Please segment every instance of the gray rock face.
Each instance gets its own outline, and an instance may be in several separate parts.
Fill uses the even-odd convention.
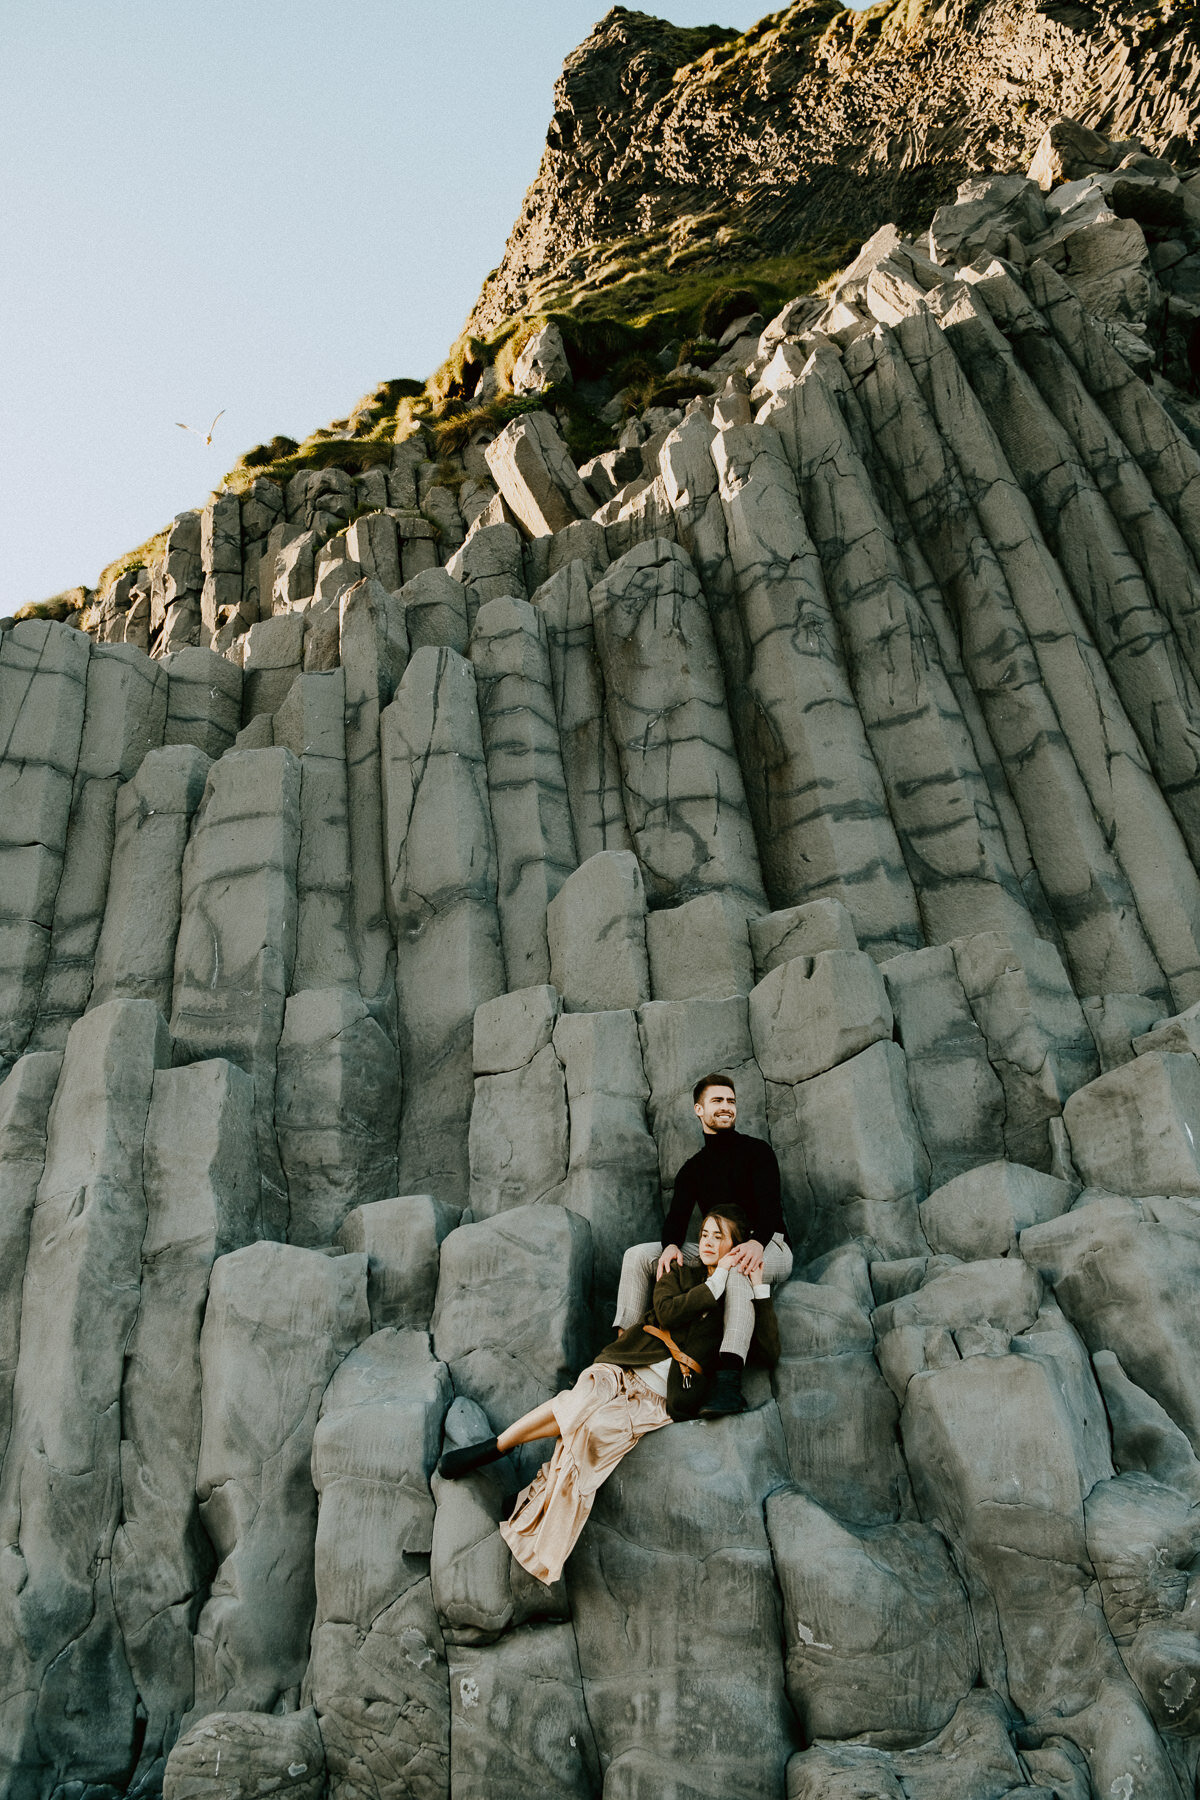
[[[344,670],[300,674],[273,720],[274,743],[291,751],[300,764],[300,847],[297,865],[297,935],[292,980],[293,990],[357,983],[358,968],[353,939],[351,846],[349,833]]]
[[[432,1182],[437,1197],[450,1204],[466,1204],[468,1179],[466,1140],[472,1097],[471,1043],[474,1008],[505,989],[496,900],[497,864],[473,671],[455,652],[428,648],[415,655],[381,724],[385,814],[385,863],[397,938],[397,990],[405,1097],[400,1143],[400,1182],[407,1187],[410,1174]]]
[[[149,999],[166,1015],[170,1013],[176,943],[181,907],[182,863],[193,816],[203,795],[211,763],[204,753],[188,744],[150,751],[133,777],[118,790],[114,811],[114,838],[104,916],[96,949],[91,1005],[116,997]],[[157,917],[157,930],[146,932],[147,916]]]
[[[22,1288],[32,1214],[45,1159],[47,1118],[61,1067],[61,1056],[52,1052],[32,1052],[17,1060],[0,1087],[0,1463],[8,1440],[12,1416],[12,1395],[20,1341]]]
[[[550,972],[545,912],[565,878],[576,866],[575,841],[557,733],[546,632],[539,613],[528,602],[515,598],[492,600],[478,609],[471,641],[471,659],[475,671],[490,807],[497,848],[497,901],[508,988],[514,990],[546,980]]]
[[[193,1698],[192,1630],[211,1570],[196,1511],[196,1478],[201,1432],[200,1331],[213,1261],[250,1241],[255,1234],[259,1203],[252,1080],[233,1064],[217,1060],[156,1072],[146,1130],[144,1169],[148,1221],[142,1247],[143,1270],[137,1319],[129,1338],[121,1399],[121,1476],[123,1517],[112,1544],[113,1601],[133,1678],[148,1716],[138,1770],[142,1779],[157,1779]]]
[[[633,1011],[615,1010],[565,1015],[554,1028],[554,1048],[565,1072],[569,1112],[569,1154],[563,1203],[592,1227],[593,1297],[600,1332],[607,1338],[623,1248],[656,1236],[661,1224],[657,1152],[645,1117],[648,1086],[639,1045],[637,1019]]]
[[[444,1240],[431,1331],[436,1355],[448,1365],[456,1393],[478,1401],[497,1430],[571,1383],[587,1358],[584,1349],[586,1325],[582,1302],[590,1284],[592,1247],[589,1227],[572,1212],[560,1207],[533,1206],[505,1211],[488,1221],[461,1226]],[[544,1457],[535,1445],[515,1454],[530,1476]],[[490,1296],[486,1318],[480,1319],[479,1293]],[[536,1310],[531,1306],[530,1293],[536,1294]]]
[[[926,1526],[908,1522],[851,1531],[799,1492],[783,1491],[768,1498],[766,1518],[784,1601],[788,1690],[809,1739],[833,1739],[869,1733],[872,1743],[903,1745],[934,1733],[945,1725],[976,1680],[977,1658],[966,1595],[942,1538]]]
[[[594,500],[580,479],[561,435],[549,414],[536,411],[512,420],[484,452],[488,467],[499,493],[523,526],[534,536],[555,532],[578,519],[590,517]]]
[[[732,1421],[676,1425],[645,1438],[602,1488],[592,1519],[567,1572],[584,1693],[599,1751],[624,1792],[644,1800],[663,1791],[675,1762],[702,1769],[700,1792],[745,1795],[780,1794],[790,1729],[777,1650],[781,1621],[761,1500],[786,1480],[778,1423],[767,1408]],[[681,1480],[692,1499],[683,1513],[661,1507],[661,1493]]]
[[[754,967],[746,915],[733,898],[720,893],[700,896],[677,907],[651,913],[646,919],[646,941],[654,999],[664,1001],[722,997],[748,993],[754,983]]]
[[[603,851],[588,859],[564,882],[546,911],[551,980],[568,1011],[631,1009],[650,997],[650,986],[646,944],[646,904],[641,864],[631,851]]]
[[[167,706],[167,688],[162,672],[130,645],[97,645],[88,663],[84,724],[75,776],[67,849],[55,901],[50,947],[38,1003],[38,1022],[30,1042],[32,1048],[63,1048],[69,1027],[84,1009],[90,993],[97,940],[104,914],[113,844],[114,806],[120,784],[136,771],[143,757],[161,742]]]
[[[5,722],[0,743],[3,805],[0,809],[0,865],[4,873],[0,920],[0,1055],[10,1062],[24,1049],[34,1023],[49,944],[56,896],[63,866],[75,775],[84,721],[89,640],[67,628],[32,620],[13,626],[0,642],[0,714]]]
[[[307,1246],[329,1245],[352,1207],[385,1198],[396,1185],[396,1147],[401,1104],[400,1073],[396,1049],[354,988],[314,988],[294,995],[287,1003],[278,1051],[275,1102],[276,1129],[289,1198],[288,1241]]]
[[[351,871],[351,903],[355,947],[363,996],[375,1002],[385,991],[394,962],[394,945],[388,925],[381,782],[380,719],[404,673],[409,653],[402,604],[369,579],[344,591],[339,600],[339,652],[345,680],[345,738]]]
[[[428,1325],[436,1292],[440,1243],[459,1222],[458,1210],[441,1205],[429,1195],[399,1196],[357,1207],[347,1214],[334,1240],[347,1251],[367,1255],[368,1299],[374,1332],[389,1328],[404,1330],[422,1329]]]
[[[0,1529],[12,1578],[0,1596],[0,1622],[15,1678],[0,1709],[0,1763],[7,1781],[39,1783],[67,1774],[98,1782],[119,1780],[133,1758],[135,1691],[116,1610],[110,1554],[121,1513],[121,1397],[126,1347],[137,1313],[141,1250],[148,1220],[141,1158],[155,1073],[169,1063],[170,1047],[163,1018],[148,1001],[114,1000],[84,1016],[71,1030],[48,1125],[45,1160],[30,1225],[10,1435],[0,1483]]]
[[[239,666],[211,650],[198,646],[179,649],[161,659],[168,678],[167,714],[162,739],[165,746],[191,744],[213,759],[231,746],[242,721],[243,674]]]
[[[1126,144],[1056,125],[1036,178],[979,176],[933,224],[933,259],[886,225],[824,295],[724,323],[709,394],[618,422],[621,444],[576,473],[548,409],[456,449],[427,422],[385,447],[392,383],[347,420],[347,465],[258,480],[174,522],[164,555],[81,600],[73,626],[0,620],[0,1660],[0,1788],[14,1800],[267,1800],[453,1800],[467,1796],[837,1800],[1184,1800],[1200,1757],[1196,1607],[1200,1451],[1195,1306],[1200,1238],[1200,817],[1193,737],[1200,692],[1200,456],[1181,379],[1196,300],[1200,191],[1184,163],[1188,72],[1173,64],[1170,117],[1122,74]],[[449,1482],[435,1464],[563,1388],[611,1336],[622,1252],[658,1237],[678,1167],[702,1142],[690,1089],[716,1067],[735,1079],[741,1128],[776,1149],[797,1272],[774,1294],[782,1357],[743,1376],[747,1413],[652,1434],[606,1483],[562,1580],[546,1589],[512,1560],[498,1522],[548,1442]],[[785,29],[722,47],[618,8],[565,76],[547,156],[578,156],[601,115],[606,145],[662,60],[710,112],[737,66],[798,56]],[[1020,57],[1062,61],[1082,26],[1028,14]],[[988,58],[945,18],[920,42],[961,69]],[[819,78],[864,54],[830,23]],[[471,398],[502,399],[504,358]],[[898,136],[904,183],[924,179]]]
[[[304,1694],[317,1709],[332,1792],[385,1794],[396,1790],[428,1794],[444,1792],[447,1708],[433,1681],[440,1668],[441,1636],[430,1614],[427,1560],[432,1541],[434,1506],[428,1480],[440,1443],[442,1417],[452,1394],[447,1371],[431,1357],[425,1332],[374,1332],[340,1365],[326,1392],[312,1444],[312,1473],[320,1502],[315,1545],[316,1614]]]
[[[222,1055],[242,1066],[253,1079],[262,1192],[262,1219],[267,1235],[285,1235],[287,1201],[274,1124],[275,1065],[295,951],[296,869],[299,847],[300,769],[287,749],[231,752],[212,766],[183,861],[180,927],[176,950],[171,1028],[179,1060]]]
[[[234,1796],[280,1793],[292,1800],[316,1800],[323,1790],[326,1772],[324,1748],[314,1710],[310,1708],[278,1715],[255,1712],[219,1712],[207,1716],[179,1739],[168,1760],[162,1792],[172,1800],[233,1800]]]
[[[330,1257],[296,1247],[261,1243],[220,1258],[214,1266],[201,1343],[203,1433],[200,1444],[197,1484],[201,1517],[219,1564],[195,1630],[195,1695],[188,1726],[210,1712],[230,1710],[272,1711],[280,1700],[294,1708],[307,1659],[315,1600],[313,1557],[318,1507],[307,1473],[322,1393],[341,1360],[369,1331],[365,1259],[352,1255]]]
[[[626,788],[626,814],[652,904],[666,904],[720,887],[755,909],[764,904],[761,876],[725,704],[724,684],[698,579],[686,555],[663,540],[654,540],[613,564],[591,594],[597,646],[606,684],[606,704]]]

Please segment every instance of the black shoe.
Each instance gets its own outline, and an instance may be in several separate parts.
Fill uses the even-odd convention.
[[[747,1404],[741,1389],[740,1371],[730,1369],[718,1369],[712,1388],[706,1401],[700,1409],[700,1417],[711,1418],[737,1415],[745,1411]]]
[[[437,1466],[437,1473],[445,1479],[453,1480],[461,1478],[481,1467],[498,1459],[502,1455],[497,1446],[497,1440],[494,1436],[478,1443],[446,1451],[441,1457]]]

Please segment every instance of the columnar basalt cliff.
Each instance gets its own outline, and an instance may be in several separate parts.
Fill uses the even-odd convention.
[[[1200,157],[1158,141],[1133,143],[1057,119],[1024,172],[969,179],[916,238],[887,223],[826,289],[729,322],[686,406],[625,404],[620,444],[577,468],[562,437],[571,357],[554,325],[528,340],[515,371],[526,409],[474,430],[454,457],[424,425],[362,460],[251,479],[175,522],[150,561],[104,586],[78,627],[35,617],[0,625],[0,1786],[10,1800],[238,1800],[264,1794],[343,1800],[1184,1800],[1199,1767],[1200,1353],[1200,440],[1185,383],[1200,310]],[[482,1437],[566,1384],[608,1336],[621,1249],[657,1235],[678,1168],[700,1141],[689,1091],[714,1066],[736,1080],[740,1126],[777,1150],[797,1274],[777,1295],[783,1360],[746,1376],[748,1412],[650,1436],[607,1483],[562,1582],[544,1588],[511,1562],[497,1519],[540,1457],[530,1448],[455,1484],[434,1473],[441,1448]]]

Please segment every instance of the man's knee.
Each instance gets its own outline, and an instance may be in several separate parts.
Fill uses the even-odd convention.
[[[645,1243],[629,1247],[624,1254],[622,1264],[623,1272],[640,1273],[655,1266],[661,1251],[661,1246],[657,1243]]]

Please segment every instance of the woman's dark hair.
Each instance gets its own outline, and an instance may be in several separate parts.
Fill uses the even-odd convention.
[[[709,1218],[717,1219],[728,1227],[734,1245],[738,1245],[747,1239],[749,1232],[749,1222],[746,1216],[739,1208],[733,1206],[723,1209],[711,1208],[706,1211],[701,1221],[701,1232],[705,1222]]]
[[[695,1085],[693,1089],[693,1103],[698,1104],[706,1090],[715,1086],[722,1086],[727,1087],[734,1092],[736,1100],[736,1091],[734,1083],[730,1076],[721,1072],[712,1072],[702,1077]]]

